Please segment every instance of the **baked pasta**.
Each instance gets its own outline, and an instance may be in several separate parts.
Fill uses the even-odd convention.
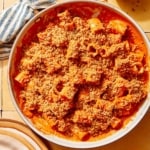
[[[73,10],[68,8],[57,12],[55,18],[50,20],[43,28],[39,30],[34,37],[29,40],[29,42],[24,43],[21,49],[23,52],[18,64],[18,70],[14,78],[15,82],[18,87],[18,93],[19,105],[24,115],[31,119],[34,125],[43,132],[47,134],[55,134],[72,140],[85,141],[95,140],[100,138],[110,132],[121,129],[126,124],[126,120],[136,112],[142,102],[146,99],[148,91],[148,71],[147,50],[139,34],[132,24],[118,15],[104,9],[93,15],[87,15],[88,13],[82,13],[83,9],[75,8]],[[90,12],[95,10],[86,9]]]

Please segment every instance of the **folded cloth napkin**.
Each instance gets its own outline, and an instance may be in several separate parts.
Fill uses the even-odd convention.
[[[13,42],[15,38],[18,33],[28,20],[30,20],[35,14],[35,10],[41,10],[51,5],[56,0],[20,0],[20,1],[16,3],[11,7],[7,9],[0,13],[0,60],[7,58],[8,58]]]

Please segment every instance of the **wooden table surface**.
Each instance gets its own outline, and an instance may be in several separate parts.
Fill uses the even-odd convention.
[[[141,122],[128,134],[124,137],[117,141],[111,144],[104,146],[100,148],[95,148],[95,150],[150,150],[150,112],[149,110]],[[119,0],[108,0],[107,2],[123,10],[136,20],[143,29],[147,35],[150,40],[150,1],[148,0]],[[18,114],[15,109],[11,101],[10,95],[8,90],[7,79],[7,68],[8,60],[2,60],[4,61],[0,61],[0,118],[4,118],[16,120],[23,122],[23,121]],[[15,3],[19,1],[17,0],[0,0],[0,11],[1,11],[11,6]],[[56,150],[70,150],[72,149],[63,147],[50,143],[51,149]]]

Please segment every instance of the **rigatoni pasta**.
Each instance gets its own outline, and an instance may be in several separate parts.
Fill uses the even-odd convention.
[[[75,140],[83,141],[99,139],[102,136],[112,131],[121,129],[125,124],[125,120],[134,114],[142,102],[146,99],[148,91],[148,66],[146,49],[142,41],[140,36],[132,25],[124,19],[114,14],[114,17],[106,18],[108,12],[104,10],[96,16],[83,16],[82,13],[75,13],[70,9],[66,9],[57,13],[55,21],[51,20],[44,28],[37,33],[33,39],[22,47],[23,53],[18,65],[18,71],[14,79],[18,84],[19,93],[18,94],[20,106],[23,113],[34,122],[32,123],[43,132],[47,134],[54,134]]]

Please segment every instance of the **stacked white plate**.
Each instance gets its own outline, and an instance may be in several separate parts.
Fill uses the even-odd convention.
[[[34,133],[25,125],[24,124],[17,121],[5,119],[0,119],[0,150],[48,150],[48,149],[41,139]]]

